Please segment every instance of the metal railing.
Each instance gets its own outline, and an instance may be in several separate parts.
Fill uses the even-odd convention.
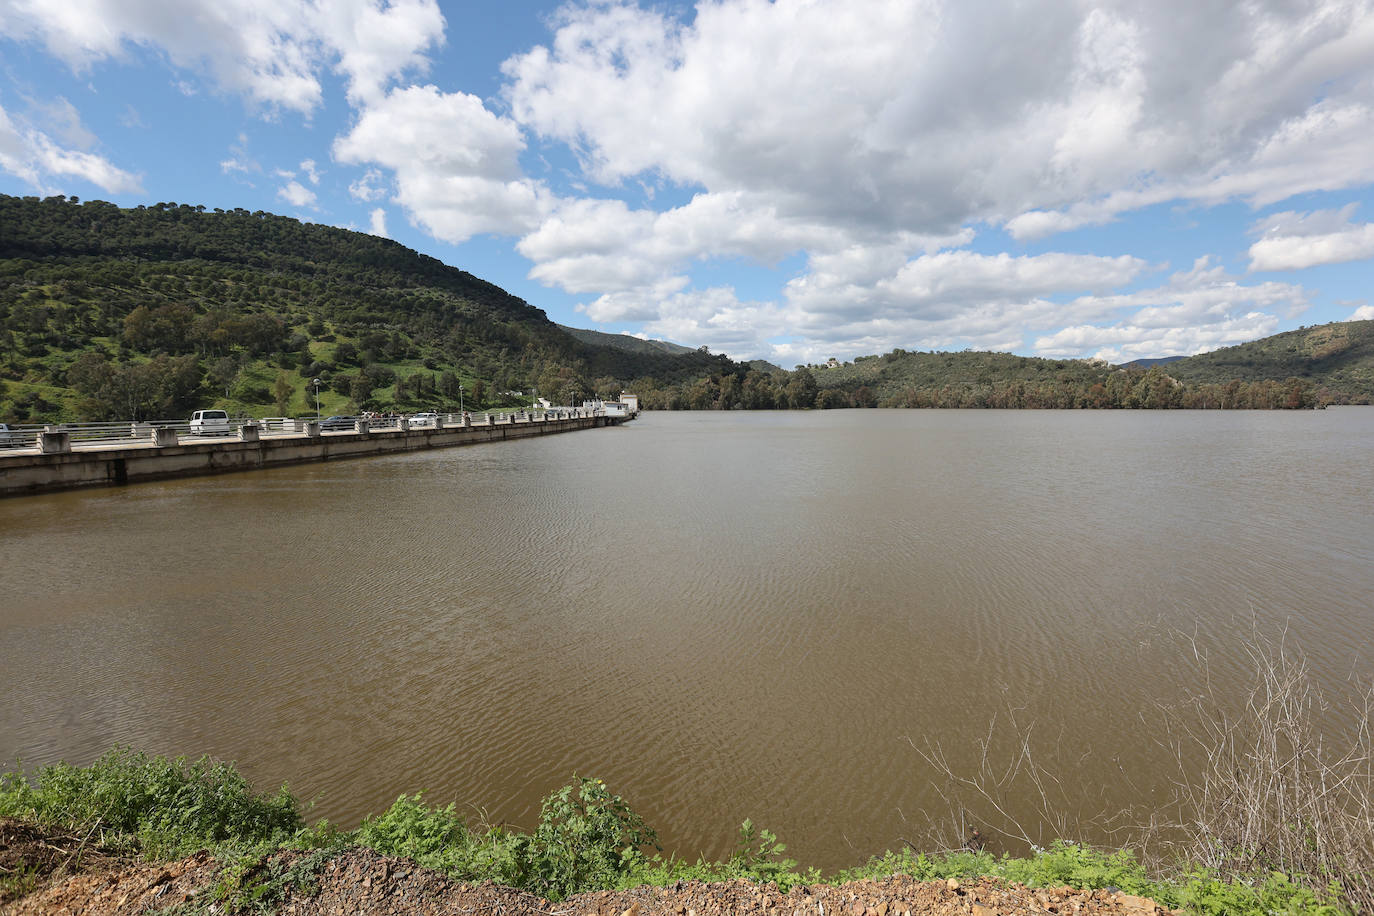
[[[262,438],[302,435],[313,417],[228,418],[226,430],[193,432],[191,422],[185,419],[165,419],[74,423],[14,425],[0,431],[0,450],[38,449],[40,435],[46,431],[66,432],[73,448],[153,444],[157,429],[172,429],[180,440],[200,441],[240,437],[243,426],[254,425]],[[465,415],[469,425],[477,427],[540,422],[607,415],[604,409],[570,408],[522,409],[476,414],[471,412],[437,414],[438,419],[444,428],[462,427]],[[384,416],[364,414],[356,416],[320,418],[322,434],[354,432],[359,421],[366,421],[369,431],[399,430],[404,419],[410,429],[432,429],[437,425],[433,417]]]

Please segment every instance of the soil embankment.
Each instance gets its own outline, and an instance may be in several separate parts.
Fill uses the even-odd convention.
[[[1030,889],[986,879],[976,882],[918,882],[901,875],[882,880],[793,888],[784,895],[774,886],[742,881],[714,884],[684,882],[665,888],[641,887],[624,891],[586,893],[555,903],[507,887],[458,883],[405,859],[387,858],[367,849],[352,849],[329,857],[298,882],[284,887],[274,909],[285,916],[555,916],[719,916],[744,913],[778,916],[1154,916],[1168,912],[1148,900],[1104,890]],[[153,864],[112,857],[85,847],[80,838],[47,836],[25,825],[0,820],[0,867],[12,874],[23,866],[33,879],[23,896],[0,903],[0,916],[131,916],[169,911],[225,913],[224,905],[209,906],[220,869],[207,852],[174,862]],[[282,872],[303,861],[304,853],[281,853]]]

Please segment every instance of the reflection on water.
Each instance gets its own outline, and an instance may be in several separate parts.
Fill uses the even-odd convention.
[[[531,823],[540,797],[575,773],[603,776],[683,855],[722,854],[745,816],[776,830],[805,863],[848,864],[923,830],[923,818],[946,813],[919,747],[944,747],[956,765],[969,766],[991,719],[1013,709],[1044,738],[1087,811],[1156,798],[1162,754],[1142,716],[1194,686],[1198,668],[1170,634],[1182,630],[1210,647],[1213,686],[1240,691],[1239,629],[1289,625],[1331,686],[1372,668],[1362,649],[1374,618],[1374,526],[1366,512],[1374,480],[1374,409],[1296,413],[854,412],[649,414],[625,427],[518,442],[0,502],[0,761],[87,761],[117,742],[161,752],[234,758],[264,788],[286,779],[320,814],[349,825],[404,792],[427,788],[431,801],[479,805],[491,819]]]

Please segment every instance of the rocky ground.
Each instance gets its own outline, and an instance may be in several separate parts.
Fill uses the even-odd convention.
[[[455,882],[406,860],[383,857],[367,849],[353,849],[319,862],[302,853],[283,853],[276,865],[307,876],[301,884],[288,884],[276,900],[263,899],[284,916],[550,916],[716,916],[747,913],[762,916],[1068,916],[1160,916],[1169,912],[1144,899],[1104,890],[1032,889],[988,880],[920,882],[901,876],[881,880],[794,888],[784,895],[774,886],[741,881],[715,884],[688,882],[665,888],[641,887],[626,891],[587,893],[556,903],[511,888]],[[160,912],[225,914],[223,905],[212,905],[218,867],[206,852],[172,863],[150,864],[115,857],[81,844],[81,838],[47,837],[23,825],[0,821],[0,878],[23,870],[30,877],[18,898],[0,899],[0,916],[130,916]]]

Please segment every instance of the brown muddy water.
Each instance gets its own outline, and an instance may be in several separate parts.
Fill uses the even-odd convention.
[[[993,735],[993,757],[1009,754],[1013,720],[1032,728],[1036,757],[1062,781],[1063,807],[1084,815],[1167,799],[1170,756],[1159,746],[1156,710],[1204,686],[1193,643],[1207,651],[1210,688],[1237,703],[1248,681],[1242,639],[1252,625],[1302,644],[1324,686],[1339,694],[1374,670],[1369,654],[1374,622],[1374,408],[1339,408],[1316,413],[867,411],[647,414],[628,426],[518,442],[0,501],[0,762],[88,762],[113,745],[234,759],[263,790],[286,781],[322,815],[348,826],[413,790],[491,820],[531,825],[540,799],[575,773],[603,777],[657,828],[666,848],[688,857],[726,854],[744,817],[775,830],[805,864],[848,865],[950,820],[946,781],[919,751],[941,749],[961,775],[973,773],[982,737]],[[1004,799],[1027,824],[1035,821],[1035,792],[1016,782]]]

